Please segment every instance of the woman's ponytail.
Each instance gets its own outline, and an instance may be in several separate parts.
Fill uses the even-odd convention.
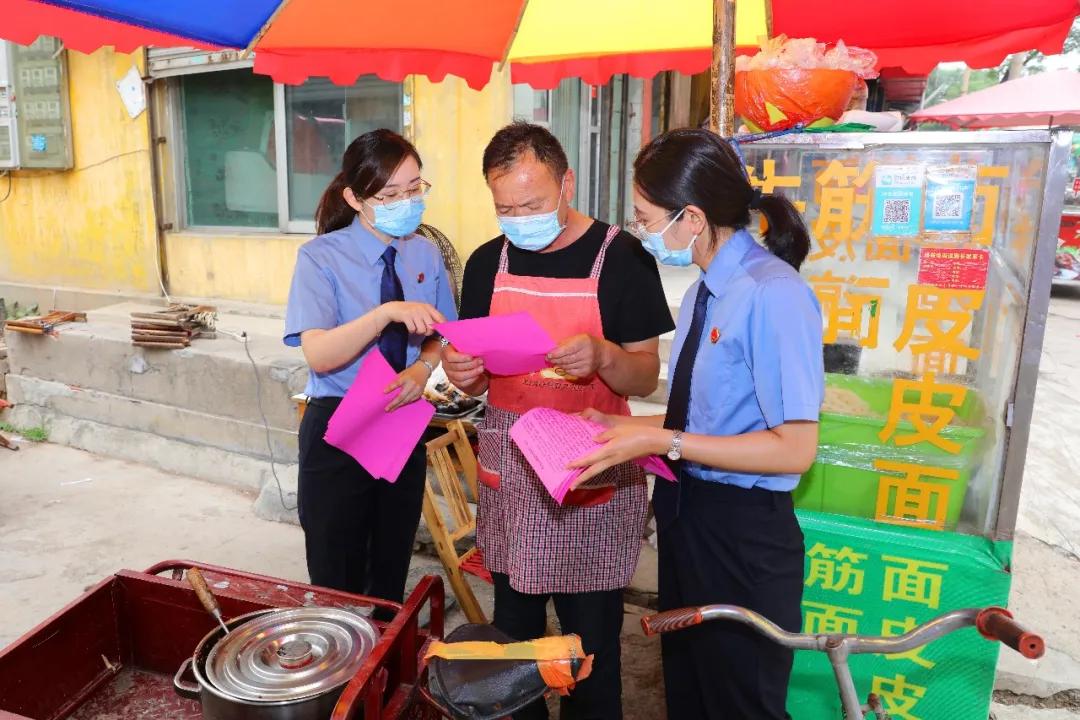
[[[315,215],[316,225],[316,232],[320,235],[342,229],[350,225],[356,212],[345,201],[343,192],[349,186],[344,173],[340,171],[331,182],[320,198]]]
[[[764,195],[751,186],[741,159],[730,142],[707,130],[699,129],[676,129],[656,137],[641,150],[634,163],[634,181],[639,191],[652,202],[673,213],[693,204],[700,208],[713,228],[744,228],[751,222],[751,210],[760,210],[766,220],[765,245],[776,256],[798,269],[807,256],[809,249],[809,234],[801,216],[789,200],[779,195]]]
[[[809,253],[810,245],[809,234],[800,214],[791,202],[785,197],[773,194],[761,195],[757,203],[759,209],[766,221],[766,229],[764,235],[764,242],[769,251],[798,270]]]

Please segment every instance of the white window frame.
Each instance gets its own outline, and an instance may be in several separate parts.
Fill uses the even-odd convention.
[[[315,220],[294,220],[290,218],[288,144],[285,85],[273,82],[273,92],[276,186],[278,225],[271,227],[193,225],[187,216],[186,141],[180,82],[180,76],[254,67],[253,57],[241,59],[234,53],[202,53],[188,49],[151,48],[150,53],[150,76],[163,81],[154,87],[162,88],[165,96],[161,108],[160,134],[165,135],[171,156],[171,173],[161,181],[167,188],[171,182],[173,206],[178,229],[203,233],[224,234],[316,234]],[[402,83],[401,108],[401,123],[405,137],[412,136],[412,84],[408,79]]]
[[[553,90],[549,89],[545,90],[538,90],[530,88],[529,103],[527,108],[521,108],[517,107],[517,101],[519,98],[517,92],[512,92],[512,100],[514,104],[513,111],[513,116],[515,120],[523,120],[535,125],[541,126],[550,130],[553,110]],[[546,95],[547,119],[543,121],[535,120],[533,116],[535,105],[535,97],[539,95]],[[529,87],[527,86],[514,86],[514,91],[518,91],[519,87]],[[524,92],[520,98],[524,101]],[[527,115],[523,112],[527,110]]]

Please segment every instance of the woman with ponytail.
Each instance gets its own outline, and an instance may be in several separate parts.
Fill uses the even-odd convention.
[[[301,347],[311,371],[305,393],[309,398],[299,432],[299,519],[304,530],[308,571],[312,584],[401,602],[421,509],[426,467],[423,444],[417,444],[395,484],[373,477],[349,455],[323,441],[327,423],[355,379],[364,357],[377,348],[399,375],[385,391],[402,390],[393,400],[387,399],[386,412],[417,400],[440,359],[440,342],[433,334],[433,324],[457,317],[450,284],[440,252],[426,239],[416,234],[430,185],[421,177],[421,160],[414,146],[398,134],[382,128],[357,137],[345,151],[341,169],[323,195],[315,215],[319,236],[300,247],[287,306],[284,343]]]
[[[791,202],[778,195],[763,195],[750,185],[739,157],[726,140],[708,131],[687,129],[662,134],[641,150],[635,162],[634,219],[630,228],[661,264],[699,266],[702,275],[684,297],[673,346],[667,415],[627,418],[586,411],[585,415],[609,428],[596,439],[604,446],[573,464],[584,469],[580,483],[613,465],[653,454],[666,455],[679,482],[657,481],[652,499],[659,535],[659,601],[661,610],[715,603],[741,605],[757,612],[790,631],[800,631],[804,557],[803,537],[794,513],[792,491],[816,456],[818,418],[824,392],[821,313],[814,295],[797,271],[810,249],[807,229]],[[788,718],[785,707],[793,654],[735,623],[711,623],[665,635],[662,646],[668,717],[690,720],[721,718],[755,720]],[[753,209],[766,219],[763,248],[747,231]]]

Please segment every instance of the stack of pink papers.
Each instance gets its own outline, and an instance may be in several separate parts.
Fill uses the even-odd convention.
[[[556,343],[528,312],[520,312],[437,324],[433,327],[454,346],[459,352],[483,359],[486,370],[495,375],[507,376],[527,374],[549,367],[545,356],[556,347]]]
[[[389,412],[384,408],[403,391],[399,388],[390,393],[385,393],[385,388],[396,380],[397,375],[376,346],[371,350],[362,362],[355,380],[329,421],[324,438],[327,443],[349,454],[373,476],[394,483],[400,475],[406,462],[435,413],[435,407],[422,398]]]
[[[600,447],[593,439],[607,429],[578,415],[572,415],[548,408],[537,408],[524,413],[511,428],[510,435],[553,498],[561,505],[575,480],[583,473],[583,469],[568,469],[566,465],[593,452]],[[673,482],[677,479],[663,460],[655,455],[633,461],[648,472]]]

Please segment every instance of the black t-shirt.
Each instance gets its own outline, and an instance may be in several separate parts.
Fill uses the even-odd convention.
[[[664,292],[655,260],[644,250],[637,239],[625,232],[620,232],[611,242],[600,274],[598,296],[603,330],[606,339],[619,344],[637,342],[656,337],[673,329],[674,325]],[[557,278],[588,278],[610,226],[596,220],[582,236],[566,248],[546,253],[523,251],[511,245],[508,250],[509,273],[516,275]],[[459,318],[464,319],[488,316],[504,237],[500,236],[479,247],[467,261],[463,277]]]

